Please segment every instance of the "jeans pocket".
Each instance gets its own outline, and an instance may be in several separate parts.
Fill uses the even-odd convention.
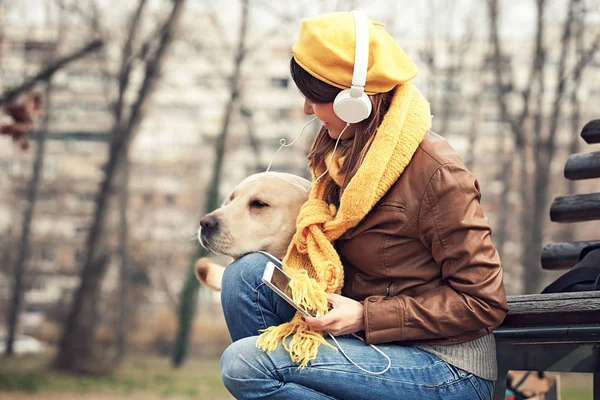
[[[469,381],[473,387],[478,396],[480,400],[491,400],[493,396],[494,386],[494,382],[486,380],[487,379],[480,378],[474,375],[469,376]]]
[[[453,365],[446,362],[445,363],[446,367],[447,367],[451,374],[454,378],[453,380],[455,381],[463,379],[472,375],[472,374]]]

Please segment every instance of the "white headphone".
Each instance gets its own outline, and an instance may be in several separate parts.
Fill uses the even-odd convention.
[[[372,109],[372,104],[369,98],[364,92],[364,88],[366,81],[368,65],[369,47],[369,41],[368,22],[366,17],[363,13],[356,11],[352,11],[354,16],[356,37],[355,42],[355,54],[353,75],[351,88],[342,90],[336,97],[333,104],[333,110],[338,117],[348,124],[362,121],[368,118]]]

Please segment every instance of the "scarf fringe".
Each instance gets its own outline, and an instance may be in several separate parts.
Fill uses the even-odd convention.
[[[315,310],[323,316],[328,310],[327,294],[324,290],[323,286],[313,278],[311,278],[305,270],[291,270],[287,272],[291,279],[289,286],[293,295],[293,301],[314,315]]]
[[[306,367],[310,361],[316,359],[319,347],[322,344],[328,346],[337,351],[337,348],[325,340],[323,333],[310,330],[307,324],[302,321],[296,316],[291,322],[285,323],[278,326],[272,326],[262,331],[257,341],[257,347],[263,351],[270,352],[275,350],[280,341],[285,350],[290,354],[291,360],[295,363],[299,364],[298,369],[302,369]],[[288,343],[287,338],[292,336]]]

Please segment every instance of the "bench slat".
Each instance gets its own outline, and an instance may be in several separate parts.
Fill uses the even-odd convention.
[[[600,342],[600,324],[581,324],[577,325],[565,325],[534,327],[501,327],[494,330],[494,334],[497,341],[526,342],[534,342],[571,341],[578,341],[583,342],[587,341],[596,342]]]
[[[572,180],[576,180],[591,179],[600,177],[600,152],[594,152],[590,153],[583,153],[573,154],[569,157],[565,166],[564,173],[565,178]]]
[[[577,222],[595,220],[600,219],[600,193],[592,193],[588,194],[563,196],[556,197],[552,203],[550,210],[550,217],[553,222]]]
[[[573,242],[551,243],[544,246],[541,255],[541,260],[542,268],[546,270],[554,270],[569,269],[578,262],[581,251],[587,246],[600,244],[600,240],[596,241],[581,241]]]
[[[592,324],[600,322],[600,291],[592,291],[590,292],[582,292],[547,294],[520,295],[516,296],[508,296],[509,312],[501,326],[503,327],[530,326],[554,326],[559,321],[560,325],[577,324]]]
[[[582,130],[581,136],[587,143],[591,144],[596,143],[600,143],[600,120],[592,120],[586,124]]]
[[[561,293],[539,294],[511,295],[507,296],[507,299],[510,304],[539,302],[552,302],[558,300],[564,301],[565,300],[571,300],[578,301],[584,299],[596,299],[600,300],[600,291],[588,291],[586,292],[571,292]]]

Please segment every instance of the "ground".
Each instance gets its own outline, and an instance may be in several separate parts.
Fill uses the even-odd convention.
[[[49,371],[47,367],[51,357],[27,356],[10,359],[0,359],[0,400],[116,400],[125,398],[136,400],[155,400],[164,399],[175,400],[194,399],[219,400],[232,399],[224,387],[220,375],[218,359],[203,359],[193,358],[187,361],[184,366],[176,370],[171,367],[169,359],[146,355],[127,356],[120,368],[111,376],[103,377],[90,377],[70,376]]]
[[[8,359],[0,358],[0,400],[119,400],[123,399],[134,400],[185,400],[192,399],[215,400],[231,400],[232,398],[223,386],[220,376],[218,359],[205,359],[193,358],[189,360],[178,370],[171,369],[170,359],[147,355],[134,355],[126,358],[122,366],[113,375],[106,377],[81,377],[58,374],[48,370],[47,366],[51,358],[47,356],[27,356]],[[561,374],[561,399],[566,400],[586,400],[592,398],[592,374]]]

